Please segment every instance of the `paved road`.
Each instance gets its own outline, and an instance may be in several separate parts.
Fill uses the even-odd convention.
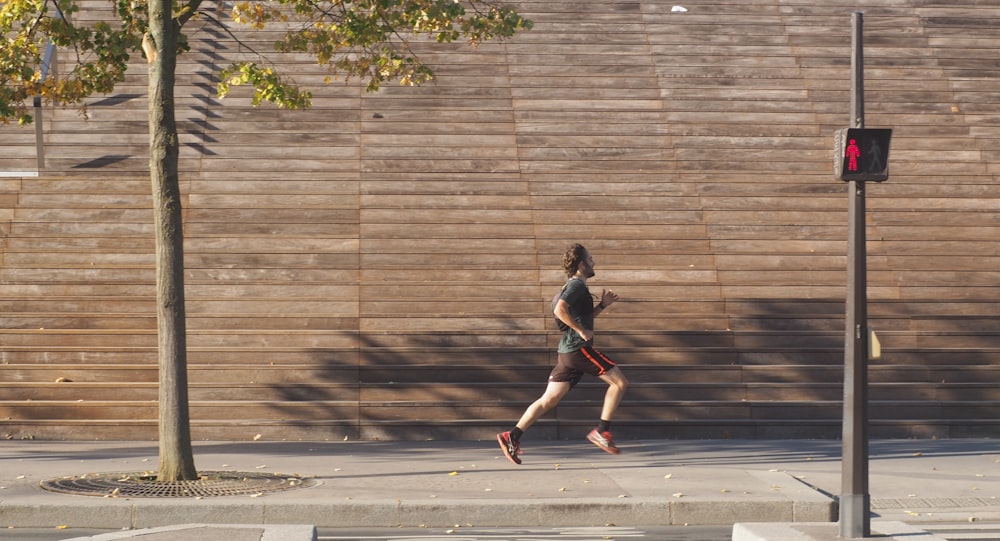
[[[730,541],[732,529],[726,526],[674,526],[672,527],[622,527],[502,528],[468,528],[389,531],[385,530],[362,532],[348,532],[325,529],[319,531],[319,541],[544,541],[548,540],[569,541],[606,541],[611,540],[636,541]]]
[[[344,528],[318,528],[318,541],[731,541],[732,529],[728,526],[682,526],[614,527],[574,528],[569,527],[553,528],[528,527],[520,528]],[[928,522],[913,524],[950,541],[1000,541],[1000,522]],[[62,530],[52,528],[40,529],[0,529],[0,541],[58,541],[113,532],[117,530],[75,528]]]
[[[409,528],[403,529],[391,528],[352,528],[346,529],[322,528],[318,530],[318,541],[612,541],[730,541],[732,529],[727,526],[716,526],[614,527],[555,528],[526,527],[522,528],[431,528],[421,529]],[[14,529],[0,530],[0,541],[60,541],[65,539],[109,533],[113,530],[70,529],[62,530],[50,529]]]

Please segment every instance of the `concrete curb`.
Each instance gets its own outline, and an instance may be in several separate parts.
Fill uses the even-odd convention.
[[[36,527],[61,524],[90,528],[152,528],[193,521],[206,524],[308,524],[320,527],[449,527],[457,525],[470,525],[486,527],[604,525],[609,523],[643,525],[725,525],[743,521],[793,522],[800,521],[814,522],[836,520],[836,503],[829,499],[801,501],[784,498],[747,500],[691,498],[674,501],[624,498],[618,502],[566,499],[547,502],[516,500],[496,500],[474,501],[443,499],[432,502],[371,502],[363,503],[308,501],[258,503],[197,500],[165,501],[135,501],[122,505],[99,505],[104,499],[93,502],[64,502],[57,506],[9,503],[0,504],[4,525],[12,527]]]

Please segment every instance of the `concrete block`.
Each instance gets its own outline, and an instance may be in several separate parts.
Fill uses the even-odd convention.
[[[135,501],[133,508],[133,528],[148,528],[166,526],[176,524],[206,524],[221,523],[244,524],[264,524],[263,505],[247,505],[242,502],[211,501],[191,499],[165,501],[154,499]]]
[[[66,525],[76,528],[128,528],[132,526],[131,519],[132,515],[130,506],[122,506],[108,505],[105,499],[96,499],[92,501],[75,502],[68,500],[58,505],[29,503],[23,504],[4,502],[0,507],[0,523],[3,527],[26,528],[42,528]]]
[[[794,521],[793,502],[785,500],[737,500],[722,502],[717,501],[705,502],[692,499],[675,501],[671,504],[672,513],[671,524],[725,525],[743,521],[790,522]]]
[[[319,527],[395,527],[400,526],[398,515],[398,503],[367,502],[363,503],[340,502],[334,503],[310,503],[299,501],[295,502],[271,502],[264,508],[263,523],[296,523],[313,524]]]

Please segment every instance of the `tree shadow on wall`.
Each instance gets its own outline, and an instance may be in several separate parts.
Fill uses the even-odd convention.
[[[649,331],[616,330],[603,333],[607,354],[619,360],[632,383],[615,425],[627,438],[838,438],[841,430],[845,328],[843,299],[731,299],[727,301],[728,328]],[[316,352],[308,379],[277,388],[288,424],[316,430],[315,435],[338,439],[484,439],[509,426],[542,391],[553,362],[556,333],[520,331],[485,336],[480,332],[440,331],[360,334],[357,349]],[[967,320],[927,315],[911,318],[906,302],[873,303],[869,305],[870,327],[879,333],[884,356],[868,362],[873,437],[916,437],[973,435],[978,423],[986,436],[997,431],[1000,372],[990,365],[991,354],[1000,348],[996,332],[964,330]],[[587,378],[533,429],[534,439],[573,438],[595,421],[606,386],[595,379]],[[926,349],[921,344],[942,335],[956,340]]]

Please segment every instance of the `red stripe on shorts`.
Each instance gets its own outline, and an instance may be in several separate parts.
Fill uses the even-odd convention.
[[[582,347],[580,351],[589,361],[598,367],[598,376],[605,374],[609,368],[614,367],[616,364],[602,353],[595,349],[586,347]],[[599,356],[600,360],[591,355],[591,352]]]

